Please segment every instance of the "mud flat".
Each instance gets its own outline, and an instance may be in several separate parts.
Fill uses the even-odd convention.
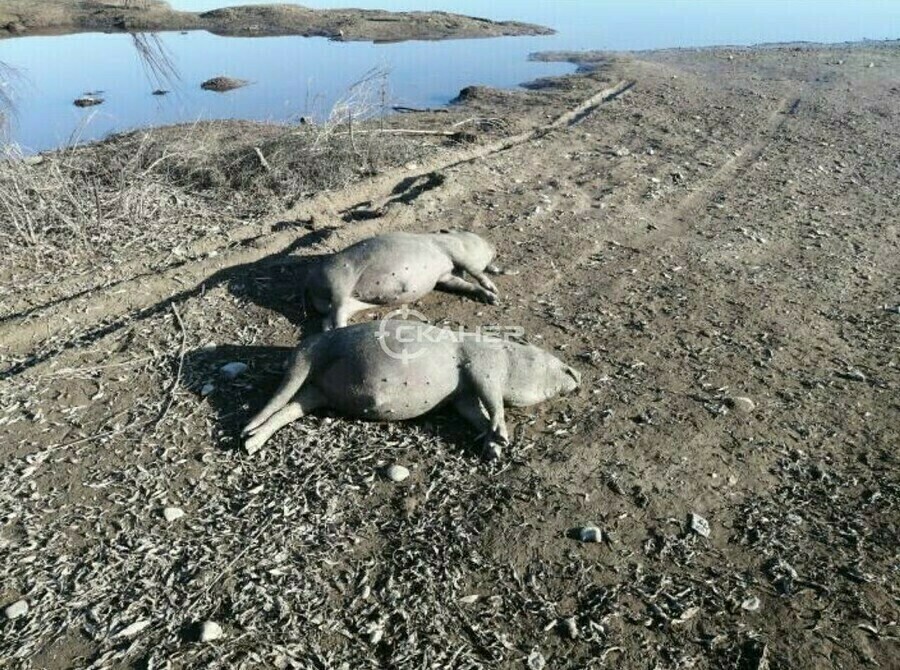
[[[896,572],[900,503],[899,237],[896,159],[900,152],[900,49],[896,43],[582,55],[583,72],[518,92],[473,88],[446,113],[406,114],[350,129],[223,123],[142,131],[4,168],[0,184],[30,180],[0,194],[3,255],[0,411],[0,609],[26,600],[27,612],[1,624],[0,656],[26,668],[174,666],[573,668],[855,668],[896,666],[900,593]],[[452,227],[473,230],[496,242],[501,262],[521,274],[499,279],[501,306],[435,293],[416,306],[439,323],[521,325],[529,338],[583,371],[579,393],[508,417],[514,437],[505,461],[482,464],[476,440],[449,411],[404,424],[372,424],[312,415],[283,430],[254,458],[240,450],[238,429],[272,394],[290,345],[315,327],[300,310],[296,268],[308,259],[384,230],[432,231]],[[201,645],[186,633],[209,621],[222,628],[222,636]],[[378,475],[390,463],[412,473],[399,485]],[[604,541],[582,543],[573,529],[596,527]],[[231,361],[250,366],[234,380],[220,372]]]
[[[394,12],[352,9],[322,10],[284,4],[227,7],[199,13],[176,11],[162,0],[87,0],[80,2],[73,0],[0,0],[0,38],[37,34],[58,34],[99,31],[110,32],[144,32],[182,30],[204,30],[221,35],[244,36],[298,35],[319,36],[348,41],[392,41],[552,34],[553,30],[541,26],[511,21],[498,22],[443,12]]]

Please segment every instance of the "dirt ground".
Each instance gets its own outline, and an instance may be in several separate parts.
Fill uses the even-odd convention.
[[[57,280],[4,294],[0,404],[0,607],[24,598],[28,613],[0,624],[0,666],[14,668],[712,668],[900,668],[900,482],[898,460],[900,405],[900,230],[900,46],[895,42],[841,46],[690,50],[582,57],[588,71],[513,93],[473,89],[447,114],[394,116],[396,126],[446,128],[475,117],[484,129],[465,139],[424,135],[420,154],[336,190],[301,197],[276,213],[195,237],[179,255],[121,244],[116,261],[94,273],[55,269]],[[284,428],[253,458],[242,453],[237,432],[276,387],[289,347],[315,326],[303,319],[296,277],[308,259],[382,230],[432,231],[451,227],[477,231],[497,244],[500,262],[521,274],[498,278],[503,303],[495,307],[436,292],[416,306],[438,323],[521,325],[529,338],[583,371],[578,393],[510,414],[513,442],[500,463],[482,463],[474,436],[449,410],[403,424],[358,423],[322,414]],[[604,542],[581,544],[570,532],[589,523],[603,530]],[[389,462],[408,466],[412,477],[396,485],[380,474]],[[220,623],[225,635],[211,643],[196,641],[203,621]],[[218,369],[237,360],[250,368],[228,380]],[[691,514],[709,521],[708,537],[691,529]],[[166,507],[179,507],[185,516],[167,522]]]
[[[343,9],[323,10],[285,4],[257,5],[228,7],[199,13],[173,10],[164,0],[39,0],[0,0],[0,38],[37,34],[56,34],[80,32],[143,32],[202,29],[221,35],[252,36],[290,35],[321,36],[342,41],[391,41],[487,37],[514,35],[553,34],[553,29],[512,21],[499,22],[444,12],[392,12],[377,10]]]

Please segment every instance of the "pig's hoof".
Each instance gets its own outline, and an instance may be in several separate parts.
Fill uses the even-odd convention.
[[[500,445],[496,443],[486,444],[483,450],[482,456],[485,461],[495,461],[502,458],[502,449]]]
[[[497,305],[499,302],[499,296],[495,293],[488,292],[486,291],[483,296],[484,300],[489,304],[493,305]]]
[[[265,440],[259,439],[259,436],[252,436],[245,441],[244,446],[245,450],[248,455],[252,455],[258,451],[262,446]]]

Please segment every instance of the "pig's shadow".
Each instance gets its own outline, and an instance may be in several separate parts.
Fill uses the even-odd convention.
[[[250,301],[267,310],[276,311],[284,316],[294,325],[301,328],[305,332],[316,332],[320,329],[316,323],[321,318],[310,306],[305,304],[304,295],[310,271],[325,255],[308,255],[301,257],[293,256],[283,252],[266,258],[258,262],[243,266],[240,272],[231,272],[227,278],[227,287],[229,292],[236,297]]]
[[[200,403],[209,403],[215,413],[216,441],[220,449],[242,449],[241,430],[272,396],[281,382],[293,347],[222,345],[212,348],[195,349],[185,355],[181,383]],[[474,429],[450,407],[442,408],[405,422],[419,427],[427,433],[445,440],[448,444],[473,457],[479,457],[482,448]],[[231,363],[245,364],[248,368],[230,379],[221,368]],[[356,421],[356,419],[346,419],[326,409],[313,411],[313,417],[334,416],[343,421]],[[299,422],[312,420],[301,418]]]

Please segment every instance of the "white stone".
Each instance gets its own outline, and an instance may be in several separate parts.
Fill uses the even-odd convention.
[[[598,543],[602,541],[603,537],[601,529],[594,526],[586,526],[579,529],[579,537],[580,541],[588,543]]]
[[[122,629],[116,633],[113,637],[116,638],[130,637],[139,633],[150,625],[150,620],[139,620]]]
[[[689,522],[690,528],[696,533],[704,537],[709,537],[711,531],[709,522],[703,517],[697,514],[693,513],[690,515]]]
[[[201,397],[206,397],[210,395],[215,389],[215,384],[209,383],[204,384],[200,391]]]
[[[729,399],[729,405],[736,411],[747,414],[751,413],[755,410],[756,406],[752,399],[745,397],[734,397]]]
[[[181,508],[175,507],[165,507],[162,512],[164,519],[168,522],[173,522],[185,516],[185,512]]]
[[[208,642],[216,640],[224,636],[224,632],[221,626],[217,623],[213,621],[205,621],[200,625],[199,640],[202,642]]]
[[[410,475],[410,471],[402,465],[392,464],[386,468],[385,475],[388,479],[394,482],[401,482],[407,479]]]
[[[4,616],[10,620],[15,619],[24,615],[28,612],[29,608],[28,603],[23,599],[22,599],[11,604],[4,609]]]

